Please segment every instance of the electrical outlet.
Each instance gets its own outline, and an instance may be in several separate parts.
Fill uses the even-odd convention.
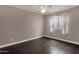
[[[15,39],[11,38],[11,42],[12,41]]]
[[[68,34],[65,34],[65,37],[68,37]]]

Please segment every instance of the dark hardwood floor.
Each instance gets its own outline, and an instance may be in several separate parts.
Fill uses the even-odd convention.
[[[0,49],[0,54],[78,54],[79,52],[79,45],[77,45],[65,42],[59,41],[54,39],[48,38],[42,37],[44,38],[40,38],[35,40],[30,40],[32,41],[25,42],[11,46],[3,48]]]

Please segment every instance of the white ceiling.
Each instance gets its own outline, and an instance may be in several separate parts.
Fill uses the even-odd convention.
[[[11,5],[11,7],[15,7],[18,8],[32,12],[41,14],[46,15],[47,14],[51,14],[55,12],[67,9],[72,8],[78,6],[76,5]],[[46,13],[41,13],[40,8],[41,10],[41,6],[47,7],[47,9]]]

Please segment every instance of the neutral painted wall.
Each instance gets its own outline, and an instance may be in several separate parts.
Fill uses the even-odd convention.
[[[44,31],[45,29],[44,35],[51,36],[51,37],[60,38],[61,39],[62,38],[64,40],[69,40],[75,42],[79,42],[79,5],[78,7],[70,8],[72,9],[65,10],[58,12],[57,12],[53,14],[52,15],[58,14],[69,13],[70,20],[69,21],[69,34],[67,36],[62,34],[59,30],[59,32],[50,32],[49,22],[48,21],[50,20],[48,20],[51,15],[48,15],[45,16],[45,24]]]
[[[16,42],[24,40],[35,37],[39,36],[43,34],[43,15],[37,14],[23,10],[16,8],[8,6],[0,6],[0,45],[8,44],[14,42]]]

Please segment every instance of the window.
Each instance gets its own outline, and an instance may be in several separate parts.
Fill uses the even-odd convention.
[[[50,22],[50,28],[51,30],[50,31],[52,32],[56,30],[60,30],[62,33],[63,34],[67,34],[68,32],[68,28],[69,18],[68,14],[63,14],[61,15],[51,16],[49,20]]]

